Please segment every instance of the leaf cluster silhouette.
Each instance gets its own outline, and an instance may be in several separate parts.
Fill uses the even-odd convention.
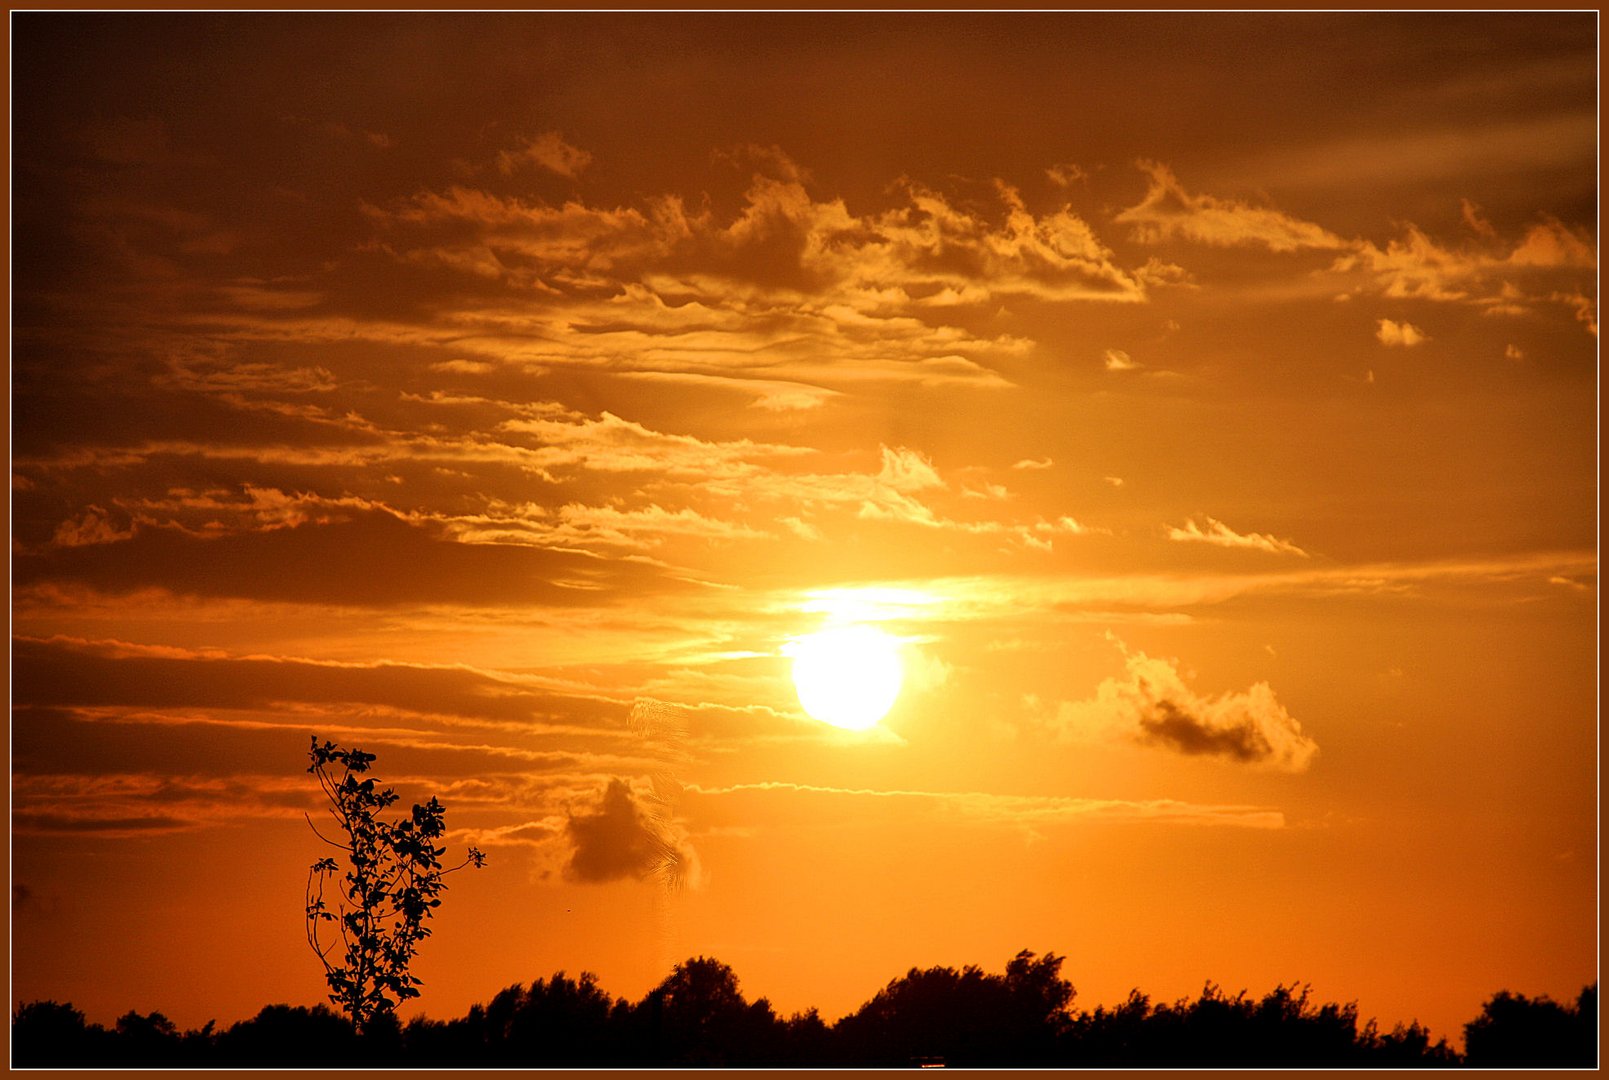
[[[1463,1055],[1416,1023],[1381,1032],[1373,1020],[1360,1024],[1355,1004],[1317,1003],[1306,986],[1280,986],[1259,998],[1207,985],[1198,997],[1157,1004],[1137,990],[1118,1006],[1076,1011],[1074,987],[1061,975],[1062,957],[1023,951],[998,975],[975,967],[910,969],[850,1014],[829,1025],[813,1010],[782,1017],[765,998],[748,1002],[731,967],[711,958],[688,959],[637,1002],[611,996],[588,973],[574,979],[563,973],[506,988],[462,1017],[447,1020],[379,1014],[362,1032],[330,1008],[271,1005],[231,1027],[181,1032],[161,1013],[127,1013],[110,1029],[88,1022],[73,1006],[46,1001],[23,1004],[13,1016],[13,1062],[15,1066],[278,1067],[570,1067],[905,1066],[941,1062],[949,1066],[1290,1067],[1595,1066],[1597,1059],[1597,993],[1592,985],[1572,1003],[1498,992],[1466,1026]]]

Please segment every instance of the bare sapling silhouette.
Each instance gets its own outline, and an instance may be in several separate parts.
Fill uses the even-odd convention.
[[[307,942],[324,967],[330,1000],[345,1012],[357,1034],[365,1033],[377,1018],[392,1014],[400,1002],[419,996],[421,980],[409,971],[420,942],[432,933],[427,923],[441,902],[445,876],[470,865],[483,867],[486,856],[471,845],[463,862],[444,870],[440,860],[447,848],[436,846],[445,831],[445,809],[434,795],[425,804],[414,804],[410,814],[390,821],[380,815],[399,799],[393,788],[378,788],[376,778],[359,779],[375,759],[375,755],[312,737],[309,772],[316,777],[329,805],[325,807],[345,841],[328,837],[307,818],[317,837],[344,854],[320,859],[309,867],[305,902]]]

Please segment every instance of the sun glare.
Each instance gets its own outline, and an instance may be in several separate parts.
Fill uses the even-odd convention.
[[[833,626],[796,640],[785,651],[793,658],[793,678],[800,702],[811,718],[848,730],[866,730],[875,726],[888,712],[900,692],[904,673],[897,640],[890,634],[868,625]]]

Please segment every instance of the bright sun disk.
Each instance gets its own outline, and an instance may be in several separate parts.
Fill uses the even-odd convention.
[[[808,714],[819,721],[850,730],[866,730],[876,725],[892,706],[900,690],[904,674],[897,638],[879,629],[864,624],[827,628],[794,641],[785,651],[793,658],[793,678],[800,702]]]

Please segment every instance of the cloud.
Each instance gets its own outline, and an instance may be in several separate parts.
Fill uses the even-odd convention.
[[[1048,457],[1040,459],[1022,459],[1012,465],[1013,470],[1043,470],[1051,468],[1054,461]]]
[[[1525,314],[1537,303],[1572,303],[1570,297],[1584,294],[1584,277],[1596,268],[1596,251],[1590,233],[1546,215],[1528,227],[1519,241],[1507,246],[1477,205],[1465,198],[1460,205],[1463,222],[1473,235],[1463,247],[1448,247],[1411,222],[1403,225],[1401,234],[1381,246],[1370,239],[1346,239],[1319,225],[1274,209],[1185,190],[1167,166],[1143,160],[1138,166],[1150,177],[1143,201],[1113,216],[1116,223],[1131,225],[1135,239],[1151,244],[1179,238],[1218,247],[1253,246],[1280,253],[1305,250],[1337,252],[1330,274],[1366,273],[1371,287],[1388,297],[1474,304],[1491,314]],[[1596,318],[1577,316],[1594,332]],[[1155,274],[1136,273],[1137,279],[1160,281]],[[1560,282],[1570,282],[1568,293],[1559,287]]]
[[[1076,164],[1070,163],[1062,163],[1051,166],[1045,170],[1046,177],[1055,186],[1061,188],[1067,188],[1080,181],[1088,180],[1089,172]]]
[[[637,370],[736,376],[763,365],[767,377],[818,384],[826,378],[857,382],[869,378],[1009,384],[980,365],[992,354],[1019,355],[1033,343],[1006,333],[982,336],[961,329],[970,310],[1015,297],[1056,302],[1145,300],[1147,281],[1166,285],[1179,275],[1161,263],[1125,270],[1087,222],[1068,208],[1031,212],[1015,187],[997,182],[994,207],[958,203],[945,194],[906,180],[892,189],[892,206],[857,215],[840,199],[816,198],[802,170],[769,168],[753,176],[735,213],[691,209],[675,196],[648,197],[631,206],[594,206],[578,198],[557,205],[506,196],[462,184],[363,209],[379,233],[371,250],[402,263],[448,271],[482,303],[458,303],[448,317],[433,306],[425,317],[455,323],[442,343],[536,363],[581,363]],[[814,397],[796,395],[786,401],[813,405]]]
[[[1545,217],[1542,221],[1529,227],[1523,239],[1509,255],[1506,261],[1513,266],[1522,267],[1595,269],[1596,265],[1595,251],[1587,235],[1571,229],[1555,218]]]
[[[1167,531],[1168,538],[1173,541],[1206,543],[1223,547],[1259,550],[1275,554],[1293,554],[1306,558],[1309,554],[1289,541],[1277,538],[1271,535],[1258,533],[1240,534],[1215,518],[1205,517],[1205,529],[1192,517],[1183,528],[1169,527]]]
[[[446,373],[470,375],[482,375],[489,374],[497,370],[497,365],[489,362],[458,358],[444,361],[435,362],[430,365],[432,370]]]
[[[782,413],[819,409],[834,399],[842,397],[842,392],[806,383],[739,375],[725,375],[696,372],[648,371],[621,372],[622,378],[685,385],[730,391],[752,397],[749,407],[767,412]]]
[[[497,158],[497,167],[503,174],[511,174],[528,165],[533,165],[566,178],[575,179],[593,160],[591,153],[568,144],[558,132],[550,131],[534,137],[525,139],[514,149],[500,152]]]
[[[14,826],[21,833],[75,833],[118,836],[197,829],[216,824],[266,818],[296,818],[314,803],[308,784],[295,775],[187,775],[172,768],[158,772],[50,773],[21,773],[13,776]]]
[[[1430,339],[1420,328],[1405,321],[1400,323],[1386,319],[1380,319],[1377,326],[1376,337],[1384,345],[1389,346],[1412,347]]]
[[[640,509],[625,510],[612,506],[591,506],[572,502],[561,507],[557,514],[558,523],[552,534],[561,537],[573,537],[576,542],[627,547],[655,547],[674,537],[690,537],[712,542],[725,542],[763,538],[769,534],[742,524],[703,515],[686,506],[674,511],[664,509],[656,503]]]
[[[523,602],[571,607],[612,603],[663,587],[681,589],[656,568],[636,561],[606,559],[524,545],[458,542],[438,523],[412,523],[385,511],[356,511],[338,520],[204,538],[178,528],[142,528],[127,540],[14,555],[14,576],[18,586],[71,582],[118,595],[153,587],[188,596],[239,597],[302,603],[392,606],[415,603],[505,604]]]
[[[18,810],[12,817],[13,828],[20,833],[67,834],[88,834],[111,838],[146,836],[155,833],[184,831],[195,827],[196,823],[188,819],[165,814],[157,814],[121,817],[63,814]]]
[[[1104,353],[1104,366],[1107,371],[1128,371],[1137,369],[1142,366],[1133,360],[1127,352],[1117,349],[1107,349]]]
[[[1281,811],[1259,806],[1195,804],[1172,799],[1124,800],[1053,796],[1005,795],[974,791],[952,792],[897,789],[851,788],[773,781],[763,781],[716,786],[687,785],[685,792],[695,800],[748,805],[750,817],[760,817],[763,800],[785,799],[789,811],[795,810],[790,796],[809,796],[822,805],[837,803],[848,827],[865,825],[869,806],[881,805],[919,814],[929,822],[937,809],[974,825],[1034,829],[1041,827],[1087,823],[1148,822],[1179,825],[1281,828],[1285,823]],[[799,815],[793,811],[775,821],[778,828],[796,827]],[[820,824],[824,811],[814,811],[810,820]],[[716,811],[706,811],[707,816],[717,817]]]
[[[1119,645],[1124,654],[1126,677],[1105,679],[1091,699],[1061,703],[1053,722],[1059,736],[1070,741],[1120,738],[1145,746],[1169,749],[1185,755],[1216,757],[1295,773],[1306,770],[1319,749],[1278,701],[1269,684],[1260,681],[1244,691],[1205,698],[1187,686],[1174,661],[1154,658]]]
[[[1595,338],[1598,334],[1598,322],[1596,316],[1596,302],[1579,290],[1568,294],[1560,292],[1551,295],[1551,300],[1565,304],[1571,308],[1577,321],[1581,322]]]
[[[1322,227],[1271,208],[1258,207],[1235,200],[1187,193],[1168,166],[1144,159],[1136,164],[1149,177],[1147,190],[1140,203],[1117,214],[1112,220],[1133,226],[1133,234],[1138,241],[1155,244],[1177,237],[1214,247],[1260,246],[1275,252],[1289,252],[1306,249],[1341,250],[1348,246],[1346,241]]]
[[[1506,346],[1504,353],[1505,358],[1514,361],[1519,361],[1524,359],[1525,354],[1521,348],[1511,343]]]
[[[118,641],[89,641],[67,638],[39,639],[19,635],[13,639],[13,701],[19,706],[69,706],[81,708],[193,709],[309,712],[308,706],[343,707],[351,715],[406,717],[417,727],[424,720],[500,730],[525,741],[549,731],[567,735],[619,736],[622,705],[577,694],[556,693],[532,678],[450,665],[338,662],[133,645]]]
[[[877,478],[879,482],[898,492],[909,493],[938,488],[945,486],[929,460],[919,453],[905,448],[891,448],[882,446],[882,466]]]
[[[1460,202],[1462,218],[1467,227],[1480,236],[1487,239],[1495,239],[1497,234],[1491,222],[1484,217],[1478,204],[1466,198],[1462,198]]]
[[[663,801],[656,796],[639,796],[623,779],[611,779],[592,812],[570,816],[565,829],[573,848],[565,873],[573,880],[590,883],[658,877],[670,885],[698,885],[699,860],[683,829],[668,822],[663,815]]]
[[[1388,297],[1474,304],[1493,314],[1526,314],[1537,303],[1568,302],[1558,287],[1537,289],[1545,283],[1571,282],[1579,295],[1580,283],[1596,266],[1596,254],[1588,236],[1549,216],[1527,228],[1523,238],[1508,251],[1495,235],[1477,231],[1478,241],[1458,248],[1446,247],[1413,223],[1405,225],[1401,236],[1388,241],[1383,249],[1371,241],[1356,241],[1352,252],[1338,257],[1331,271],[1345,273],[1361,271],[1371,275],[1371,284]]]
[[[51,543],[59,548],[111,543],[128,539],[134,535],[134,523],[126,520],[120,525],[114,522],[108,511],[98,505],[92,505],[75,517],[63,522],[56,528]]]

